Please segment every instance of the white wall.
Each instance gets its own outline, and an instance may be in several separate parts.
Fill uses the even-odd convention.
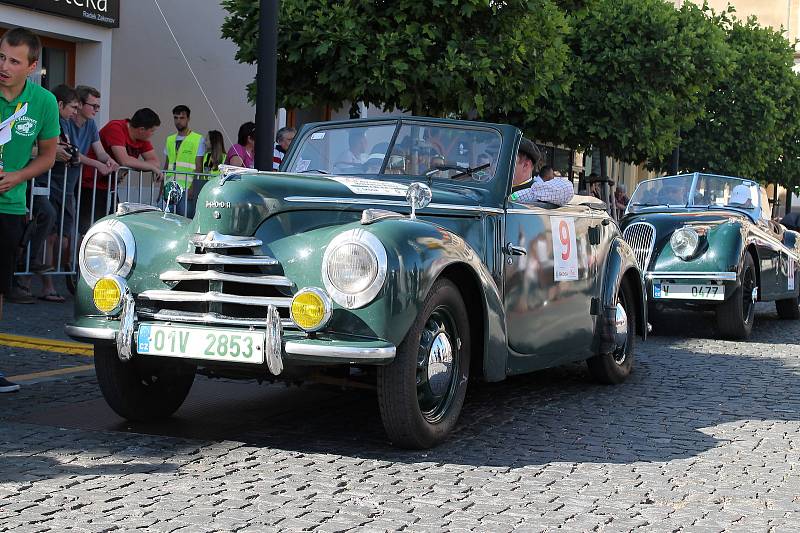
[[[202,134],[211,129],[221,129],[187,67],[154,2],[129,1],[121,2],[120,27],[114,30],[114,47],[112,56],[110,108],[112,118],[128,118],[139,108],[150,107],[159,114],[162,124],[152,141],[161,155],[166,137],[174,131],[171,109],[176,105],[185,104],[192,110],[191,127]],[[179,43],[228,133],[235,143],[240,123],[255,119],[255,109],[246,100],[246,86],[255,76],[256,66],[238,64],[234,58],[237,49],[234,43],[220,38],[220,28],[226,14],[217,1],[201,0],[160,0],[161,7],[174,32]],[[231,143],[226,138],[226,147]]]
[[[103,106],[98,114],[97,121],[102,124],[108,119],[108,99],[111,89],[112,30],[71,19],[10,6],[0,6],[0,24],[8,28],[19,26],[28,28],[39,34],[74,42],[77,42],[76,51],[76,84],[90,85],[99,89],[103,96]]]

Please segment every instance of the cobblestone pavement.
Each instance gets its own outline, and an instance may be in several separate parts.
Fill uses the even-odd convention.
[[[374,392],[321,386],[285,387],[210,380],[199,376],[188,401],[169,424],[136,426],[115,417],[105,406],[91,372],[28,384],[19,393],[0,395],[0,531],[100,531],[140,529],[150,531],[326,531],[361,530],[458,531],[563,530],[576,531],[796,531],[800,526],[800,349],[800,322],[778,321],[772,306],[760,305],[752,341],[739,343],[717,340],[710,320],[695,315],[673,316],[673,326],[638,347],[635,375],[617,388],[592,384],[582,364],[569,366],[493,384],[471,384],[460,426],[447,444],[424,453],[392,449],[382,433]],[[41,362],[86,364],[88,358],[0,348],[0,367],[10,375],[42,367]]]

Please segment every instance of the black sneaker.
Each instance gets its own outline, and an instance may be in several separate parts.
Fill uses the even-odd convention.
[[[5,393],[16,392],[20,390],[20,385],[14,383],[9,381],[4,377],[0,376],[0,393]]]
[[[33,304],[37,300],[20,288],[14,287],[11,293],[6,296],[6,301],[13,303],[20,304]]]

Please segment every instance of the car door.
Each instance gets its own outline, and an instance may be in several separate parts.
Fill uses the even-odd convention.
[[[507,210],[504,240],[504,287],[508,342],[510,348],[509,373],[517,373],[559,364],[564,361],[581,359],[589,356],[593,329],[593,320],[590,312],[591,300],[596,289],[593,250],[588,238],[593,216],[589,208],[582,206],[555,207],[545,203],[528,205],[510,202]]]

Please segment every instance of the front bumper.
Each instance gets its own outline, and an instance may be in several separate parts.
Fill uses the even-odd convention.
[[[282,339],[282,358],[287,362],[301,364],[353,364],[384,365],[392,362],[396,354],[396,346],[386,341],[346,337],[342,336],[318,335],[314,338],[307,337],[300,333],[284,332]],[[75,340],[92,343],[116,343],[120,322],[102,317],[83,317],[65,326],[65,333]]]

